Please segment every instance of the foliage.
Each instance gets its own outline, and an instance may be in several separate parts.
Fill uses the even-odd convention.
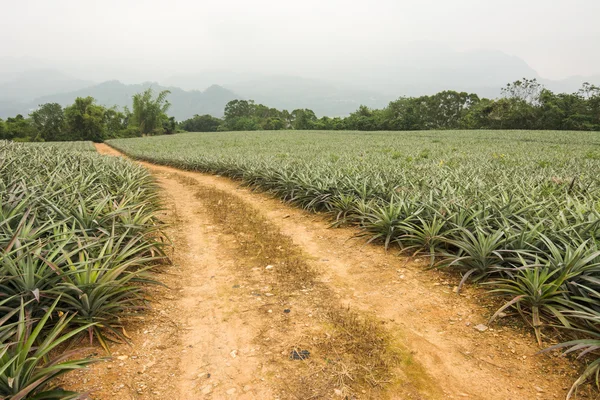
[[[8,119],[1,125],[0,132],[0,140],[29,141],[33,141],[38,140],[38,136],[30,119],[25,119],[22,115],[18,114],[17,116]]]
[[[210,115],[196,115],[192,118],[184,121],[179,124],[179,127],[185,131],[192,132],[215,132],[218,130],[222,123],[221,119],[214,117]]]
[[[122,332],[121,318],[143,309],[142,284],[151,282],[148,269],[163,258],[161,226],[156,217],[159,208],[154,180],[145,169],[121,158],[100,156],[89,142],[19,144],[3,141],[0,145],[0,303],[0,310],[7,314],[0,327],[0,394],[16,399],[27,390],[33,398],[68,398],[64,393],[32,395],[56,375],[86,365],[89,361],[67,361],[74,353],[66,352],[53,361],[48,359],[47,352],[84,330],[91,341],[96,340],[108,351],[109,341],[126,340]]]
[[[92,97],[76,98],[74,103],[63,109],[58,103],[48,103],[40,105],[38,109],[32,112],[29,120],[20,115],[13,118],[8,118],[6,122],[0,120],[0,140],[29,141],[83,141],[87,140],[98,142],[112,138],[140,136],[150,134],[175,133],[177,129],[177,124],[174,118],[166,115],[169,105],[166,99],[168,91],[160,92],[156,98],[152,98],[152,90],[148,89],[144,92],[133,95],[133,113],[126,107],[122,112],[116,107],[107,108],[98,104]]]
[[[39,320],[34,320],[26,310],[26,306],[23,302],[0,320],[0,387],[0,397],[13,400],[24,399],[72,399],[78,397],[77,393],[65,391],[61,389],[46,389],[51,380],[70,371],[83,368],[95,361],[91,359],[71,360],[80,351],[74,350],[63,352],[50,359],[51,352],[89,326],[85,326],[68,331],[69,323],[73,317],[66,314],[53,315],[59,300],[57,298],[50,306],[44,316]],[[18,314],[15,322],[11,322],[11,318],[14,314]],[[49,320],[50,316],[55,318],[54,322]]]
[[[197,116],[181,124],[183,130],[204,132],[217,131],[281,130],[285,129],[306,130],[316,129],[327,130],[349,130],[372,131],[386,130],[513,129],[600,130],[600,88],[586,82],[576,94],[555,94],[544,87],[534,79],[522,79],[506,85],[502,90],[502,97],[496,100],[480,99],[476,94],[446,90],[433,95],[414,97],[401,97],[382,109],[370,109],[362,104],[355,112],[344,118],[317,117],[311,109],[297,109],[290,112],[267,107],[252,100],[232,100],[226,105],[223,120],[208,116]]]
[[[106,129],[105,130],[105,139],[112,138],[125,137],[129,137],[131,136],[126,134],[128,127],[129,113],[128,115],[127,110],[124,112],[118,110],[117,107],[106,108],[105,112],[104,117]]]
[[[132,112],[129,121],[130,126],[138,128],[141,135],[156,134],[160,134],[165,133],[164,121],[169,119],[166,114],[171,104],[167,101],[167,96],[171,93],[167,89],[157,94],[156,98],[153,97],[153,90],[150,88],[143,92],[133,95],[133,99]],[[171,119],[172,125],[167,124],[167,127],[173,127],[169,133],[173,133],[174,129],[174,121]]]
[[[75,99],[74,104],[65,108],[64,113],[70,140],[87,140],[97,142],[101,142],[105,134],[105,126],[104,122],[106,109],[102,106],[95,104],[95,100],[91,97],[83,98],[79,97]]]
[[[34,126],[40,139],[44,141],[54,141],[63,140],[65,133],[65,117],[61,105],[56,103],[45,103],[47,104],[40,105],[38,109],[32,112],[30,115]]]

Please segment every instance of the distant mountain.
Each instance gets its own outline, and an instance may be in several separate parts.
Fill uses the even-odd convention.
[[[572,93],[576,92],[581,88],[583,83],[586,82],[593,84],[600,87],[600,75],[595,75],[593,76],[574,76],[564,79],[560,80],[556,80],[540,79],[539,81],[547,88],[552,91],[556,93]]]
[[[185,90],[203,90],[215,84],[223,86],[236,83],[250,81],[260,79],[265,77],[265,75],[248,72],[236,72],[228,70],[204,70],[199,73],[185,73],[174,75],[160,81],[160,83],[166,86],[170,86],[179,87]]]
[[[206,73],[181,75],[173,76],[165,81],[170,83],[174,82],[183,87],[200,89],[209,82],[216,82],[233,92],[243,97],[268,106],[291,111],[300,108],[308,108],[312,110],[319,116],[341,116],[346,115],[354,111],[362,104],[372,107],[384,107],[393,97],[356,87],[350,84],[338,84],[321,80],[283,75],[266,75],[246,73],[234,73],[227,71],[209,71]]]
[[[55,102],[65,106],[72,104],[76,97],[93,96],[99,104],[109,107],[115,105],[121,107],[127,106],[131,108],[132,96],[151,87],[157,92],[167,89],[171,91],[168,100],[172,104],[168,114],[173,116],[178,120],[183,120],[191,117],[195,114],[210,114],[214,116],[222,116],[226,102],[241,97],[222,87],[214,85],[203,91],[187,91],[174,87],[165,87],[149,82],[141,84],[128,85],[117,81],[108,81],[96,85],[70,92],[40,97],[26,103],[16,103],[0,102],[0,119],[16,115],[15,109],[25,115],[32,111],[40,104]]]
[[[355,88],[350,85],[340,85],[318,80],[287,76],[269,76],[261,79],[225,85],[225,87],[245,97],[266,105],[280,109],[286,109],[290,111],[301,108],[307,108],[312,110],[319,116],[344,116],[356,110],[361,104],[373,108],[380,108],[386,105],[393,98],[376,92]]]
[[[38,97],[77,90],[93,85],[94,83],[90,81],[75,79],[54,69],[35,69],[12,75],[11,79],[0,84],[0,101],[5,101],[28,102]]]
[[[420,49],[404,49],[394,52],[384,59],[367,59],[365,66],[352,75],[351,82],[360,82],[366,87],[374,91],[397,97],[402,96],[417,96],[425,94],[433,94],[443,90],[451,90],[472,92],[484,97],[497,97],[500,93],[500,89],[508,83],[524,77],[531,78],[539,78],[539,74],[520,58],[508,55],[500,51],[480,50],[464,52],[460,52],[443,47],[426,48]],[[341,78],[347,75],[341,74]]]
[[[416,96],[436,93],[443,90],[455,90],[476,93],[481,96],[494,98],[500,96],[500,89],[508,83],[521,78],[539,78],[539,74],[520,58],[499,51],[481,50],[462,52],[434,43],[416,43],[385,53],[361,54],[361,58],[349,63],[347,69],[331,66],[315,73],[320,79],[283,75],[267,75],[248,72],[238,73],[225,70],[217,71],[204,71],[194,74],[180,74],[168,78],[164,82],[188,89],[203,89],[209,82],[216,83],[242,96],[273,107],[288,109],[310,108],[318,115],[338,116],[350,114],[362,104],[372,107],[383,107],[391,100],[404,96]]]
[[[168,89],[172,92],[168,99],[172,104],[170,113],[180,121],[199,113],[222,116],[227,101],[238,98],[252,99],[268,106],[291,111],[298,108],[310,108],[319,116],[344,116],[356,110],[360,104],[379,109],[401,96],[417,96],[436,93],[443,90],[453,90],[477,93],[480,97],[497,98],[506,84],[522,78],[535,78],[553,92],[574,93],[585,82],[600,85],[600,75],[588,77],[577,76],[561,80],[544,79],[522,59],[499,51],[489,50],[458,51],[438,43],[421,42],[408,45],[399,42],[398,46],[382,52],[380,47],[354,54],[341,54],[337,63],[324,62],[312,70],[307,69],[304,76],[275,74],[267,72],[216,70],[176,74],[157,83],[125,84],[118,81],[107,81],[99,84],[73,78],[41,60],[26,58],[12,59],[0,58],[0,119],[20,113],[25,115],[42,103],[55,102],[65,105],[71,104],[77,96],[92,96],[105,106],[117,105],[121,107],[131,104],[131,96],[150,87],[159,90]],[[122,76],[126,73],[116,69],[114,74]],[[104,74],[113,75],[112,69]],[[65,71],[73,71],[66,66]]]

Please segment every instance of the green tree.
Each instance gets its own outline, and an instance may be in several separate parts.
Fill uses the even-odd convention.
[[[477,104],[480,100],[476,94],[469,94],[465,92],[447,91],[443,91],[428,97],[427,106],[427,121],[425,125],[427,129],[458,129],[462,125],[462,121],[468,112],[470,108]]]
[[[162,129],[164,134],[172,134],[176,132],[177,124],[174,118],[175,117],[169,117],[167,118],[162,120]]]
[[[106,129],[105,134],[105,138],[129,137],[129,135],[124,133],[128,127],[128,118],[129,120],[128,112],[122,112],[115,106],[114,106],[105,110],[104,120]]]
[[[282,118],[278,117],[271,117],[265,120],[262,126],[262,129],[267,130],[280,130],[285,129],[286,123]]]
[[[351,129],[369,131],[379,130],[382,129],[383,121],[382,110],[371,109],[366,106],[362,105],[355,112],[350,114],[350,116],[346,118],[346,125]]]
[[[232,121],[236,118],[250,118],[254,117],[254,113],[256,106],[253,100],[237,100],[237,99],[228,102],[225,107],[224,112],[224,119],[226,123]]]
[[[5,122],[1,119],[0,120],[0,140],[6,139],[7,130]]]
[[[101,142],[105,137],[105,117],[106,109],[102,106],[95,104],[94,98],[90,97],[83,98],[79,97],[75,99],[74,104],[65,108],[64,113],[67,126],[69,140],[90,140],[96,142]]]
[[[426,113],[422,110],[427,96],[423,97],[417,98],[402,97],[395,101],[389,103],[388,107],[383,111],[384,128],[390,130],[418,130],[425,129]]]
[[[315,114],[312,110],[308,109],[297,109],[292,111],[291,115],[293,119],[292,125],[293,129],[300,130],[307,130],[315,128],[315,123],[317,122],[317,118]]]
[[[53,141],[68,140],[69,138],[65,136],[65,119],[63,110],[60,104],[56,103],[45,103],[47,104],[40,105],[38,109],[29,114],[41,140],[48,141]]]
[[[544,88],[543,84],[538,83],[536,79],[528,79],[524,78],[508,84],[503,88],[501,90],[503,97],[511,99],[517,99],[530,104],[536,104],[539,102],[539,98]]]
[[[167,101],[167,97],[171,92],[167,90],[161,91],[154,99],[152,87],[143,92],[133,95],[132,112],[129,121],[130,125],[137,128],[142,135],[153,134],[159,134],[164,133],[163,121],[168,120],[167,112],[171,104]]]
[[[5,130],[4,139],[19,141],[31,141],[38,140],[35,129],[30,119],[26,119],[19,113],[16,117],[7,118],[5,125]]]
[[[226,104],[224,112],[224,125],[218,129],[221,130],[241,131],[252,130],[256,130],[260,129],[259,118],[255,116],[255,114],[257,107],[253,100],[232,100]]]
[[[217,131],[223,122],[221,119],[214,117],[210,115],[206,114],[207,115],[194,115],[194,117],[186,120],[180,123],[180,128],[186,131],[191,132],[213,132]]]

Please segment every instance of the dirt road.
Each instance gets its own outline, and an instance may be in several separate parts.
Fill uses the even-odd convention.
[[[319,398],[462,399],[562,399],[571,383],[575,367],[556,354],[536,355],[535,341],[527,330],[513,326],[517,321],[506,317],[484,331],[480,331],[493,310],[480,290],[469,287],[458,295],[453,291],[458,277],[427,269],[421,261],[413,261],[351,237],[357,232],[351,228],[330,229],[326,218],[304,212],[221,177],[143,163],[156,177],[161,187],[165,204],[164,217],[170,224],[167,233],[172,241],[172,263],[156,276],[167,286],[149,288],[150,311],[141,319],[126,322],[132,345],[115,344],[113,358],[67,378],[66,387],[89,391],[94,399],[315,399]],[[96,147],[101,154],[121,155],[102,143]]]

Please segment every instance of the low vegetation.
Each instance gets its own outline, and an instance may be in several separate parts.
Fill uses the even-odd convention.
[[[223,120],[208,115],[196,116],[181,123],[179,128],[192,132],[266,130],[355,130],[368,131],[391,130],[464,129],[532,129],[575,130],[600,130],[600,88],[587,83],[575,94],[556,94],[545,88],[535,80],[524,79],[507,85],[502,91],[502,98],[492,100],[480,97],[476,94],[448,90],[436,94],[417,97],[401,97],[382,109],[371,109],[361,106],[347,117],[332,117],[324,116],[319,119],[311,109],[279,110],[248,100],[232,100],[225,107]]]
[[[585,82],[577,93],[553,93],[535,80],[522,79],[507,85],[498,99],[480,98],[477,94],[447,90],[436,94],[417,97],[400,97],[382,109],[371,109],[361,105],[356,111],[345,117],[318,116],[310,109],[280,110],[249,100],[236,99],[226,103],[222,119],[211,115],[198,115],[178,123],[166,114],[171,106],[167,99],[170,92],[166,89],[155,96],[152,89],[132,95],[132,111],[126,107],[122,111],[115,107],[108,108],[98,104],[92,97],[76,98],[74,104],[64,108],[56,103],[42,104],[27,117],[19,115],[0,122],[0,139],[20,141],[66,141],[89,140],[97,142],[115,138],[124,138],[175,133],[179,131],[200,132],[269,130],[355,130],[364,131],[397,130],[509,129],[600,131],[600,88]]]
[[[163,91],[154,96],[152,88],[132,96],[132,109],[119,110],[116,106],[108,108],[96,103],[95,99],[91,97],[77,97],[72,105],[63,108],[59,103],[50,103],[42,104],[35,110],[27,118],[20,114],[5,121],[0,120],[0,140],[10,140],[22,142],[86,141],[102,142],[107,139],[121,137],[133,137],[147,135],[169,134],[175,132],[176,124],[174,118],[167,115],[170,104],[167,100],[169,91]]]
[[[109,144],[136,158],[157,163],[230,176],[308,210],[329,213],[335,224],[357,225],[367,240],[381,242],[388,250],[397,249],[411,255],[423,255],[432,266],[458,271],[462,274],[462,282],[482,282],[494,294],[505,299],[505,305],[491,318],[504,311],[513,310],[530,326],[542,350],[561,338],[564,343],[557,345],[591,360],[585,372],[573,387],[569,395],[589,376],[599,377],[600,363],[598,322],[600,318],[600,180],[597,173],[600,169],[599,140],[597,133],[504,131],[346,132],[340,133],[315,131],[300,134],[293,132],[257,132],[188,134],[160,137],[112,140]]]
[[[122,318],[141,309],[143,305],[141,294],[143,284],[150,281],[149,268],[163,257],[161,227],[157,219],[158,205],[155,185],[147,170],[126,160],[98,155],[90,142],[55,144],[22,144],[0,141],[0,311],[0,397],[13,400],[25,398],[46,399],[75,397],[75,394],[52,388],[51,379],[73,369],[81,368],[94,360],[77,358],[78,351],[67,350],[74,338],[86,338],[88,345],[98,341],[107,351],[110,341],[127,340],[122,329]]]

